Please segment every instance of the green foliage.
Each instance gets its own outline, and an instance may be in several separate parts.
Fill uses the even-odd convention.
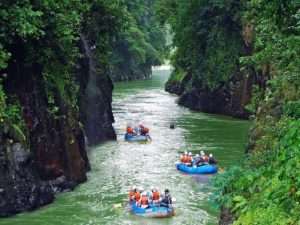
[[[300,130],[300,120],[295,120],[288,118],[282,118],[276,128],[277,132],[275,133],[273,138],[279,140],[273,150],[264,155],[259,155],[267,160],[263,163],[257,163],[255,154],[250,156],[250,159],[246,161],[243,168],[233,168],[217,179],[216,184],[219,188],[219,202],[229,207],[238,219],[234,224],[239,225],[256,224],[260,225],[277,224],[297,224],[300,218],[299,214],[300,204],[300,181],[299,177],[300,161],[300,147],[299,149],[300,138],[299,134]]]
[[[179,69],[175,70],[171,73],[169,80],[167,81],[169,82],[175,82],[179,83],[183,80],[186,75],[187,74],[183,71]]]
[[[24,143],[26,142],[26,131],[25,124],[21,116],[21,108],[18,103],[12,104],[7,104],[7,98],[3,90],[2,84],[0,82],[0,132],[4,132],[17,141]]]
[[[292,117],[296,119],[300,119],[300,101],[291,101],[287,102],[287,103],[284,108],[284,112],[287,116]]]
[[[99,74],[104,72],[108,74],[114,68],[122,69],[119,64],[130,69],[129,77],[132,71],[138,72],[149,69],[153,65],[161,64],[163,58],[165,43],[163,27],[156,20],[154,6],[156,1],[152,0],[143,1],[139,0],[98,0],[94,1],[68,0],[57,1],[53,0],[42,0],[38,1],[20,0],[13,1],[5,0],[0,2],[0,76],[5,75],[5,85],[10,86],[24,80],[23,76],[27,76],[28,80],[36,85],[41,94],[45,93],[48,101],[47,111],[55,118],[59,118],[71,106],[75,113],[79,110],[77,101],[79,88],[75,83],[74,72],[80,56],[78,46],[81,33],[87,36],[89,46],[96,47],[93,52],[99,65]],[[25,126],[21,114],[21,108],[15,99],[21,96],[15,97],[6,93],[9,88],[0,86],[0,114],[1,124],[0,131],[7,128],[19,139],[25,139]]]
[[[163,63],[163,60],[166,53],[165,42],[165,28],[159,24],[156,17],[154,5],[158,1],[154,0],[141,1],[143,0],[131,0],[129,1],[124,1],[124,5],[126,13],[125,19],[126,23],[124,29],[120,30],[113,45],[114,49],[112,53],[113,66],[116,72],[129,69],[128,73],[131,74],[142,73],[146,69],[150,69],[152,65],[158,65]]]
[[[266,90],[262,90],[257,87],[254,89],[252,102],[249,107],[256,115],[251,137],[251,153],[240,168],[233,168],[215,180],[218,188],[218,202],[230,208],[236,218],[234,225],[268,225],[299,224],[300,218],[300,172],[300,129],[299,76],[300,72],[299,61],[300,54],[299,5],[296,1],[286,1],[248,0],[243,15],[243,20],[252,23],[255,27],[254,51],[253,55],[240,58],[240,63],[244,66],[254,66],[257,72],[265,79],[269,79]]]
[[[242,44],[241,27],[240,12],[242,7],[241,2],[236,0],[224,1],[217,1],[213,0],[207,1],[202,0],[186,1],[177,0],[177,1],[162,0],[162,8],[169,7],[169,11],[162,9],[159,12],[165,22],[171,25],[171,29],[174,34],[173,43],[176,51],[172,57],[172,63],[175,67],[192,74],[193,78],[193,86],[200,88],[205,88],[214,89],[224,82],[228,81],[236,71],[238,67],[238,60],[241,53]],[[171,10],[174,12],[169,12]]]

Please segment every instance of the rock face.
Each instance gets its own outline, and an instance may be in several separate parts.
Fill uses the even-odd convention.
[[[165,86],[166,91],[176,94],[180,96],[178,102],[179,104],[194,110],[210,113],[229,115],[234,117],[246,119],[250,116],[250,112],[245,108],[251,99],[251,94],[253,86],[257,84],[260,85],[266,81],[261,81],[261,76],[251,68],[246,68],[242,72],[237,64],[236,71],[227,82],[221,84],[213,90],[209,90],[208,88],[200,88],[194,85],[193,82],[192,74],[187,74],[179,81],[170,79]],[[244,56],[251,55],[253,47],[253,26],[246,24],[243,28],[243,33],[244,42],[241,54]]]
[[[179,95],[178,103],[182,105],[191,109],[208,113],[220,114],[232,116],[239,118],[247,119],[251,114],[246,110],[245,106],[250,102],[251,98],[251,93],[253,85],[258,84],[259,78],[254,71],[249,70],[246,74],[238,73],[232,77],[230,81],[221,85],[216,89],[212,91],[207,89],[199,89],[193,86],[190,90],[185,90],[185,87],[188,83],[191,78],[187,76],[183,81],[179,83],[173,82],[174,83],[168,82],[166,85],[166,90],[171,93]]]
[[[113,86],[112,82],[109,76],[102,71],[97,64],[90,46],[86,38],[82,33],[80,41],[80,51],[83,56],[78,63],[79,67],[77,73],[77,79],[80,86],[80,94],[79,98],[80,110],[80,118],[83,123],[86,136],[88,140],[88,144],[93,145],[100,143],[101,141],[112,140],[116,139],[116,137],[112,124],[114,120],[111,107]]]
[[[112,83],[109,77],[98,73],[87,43],[82,37],[81,42],[81,51],[84,56],[80,61],[76,72],[81,76],[79,96],[80,108],[78,113],[77,108],[64,100],[59,91],[54,91],[55,108],[50,108],[42,66],[38,64],[24,64],[26,52],[22,43],[12,47],[11,51],[14,59],[10,61],[7,70],[8,78],[4,81],[4,86],[7,96],[16,98],[21,106],[26,129],[26,143],[16,143],[10,133],[0,128],[0,141],[0,216],[9,216],[19,212],[31,210],[46,204],[50,203],[54,200],[56,192],[71,190],[78,184],[87,180],[86,173],[90,168],[86,150],[85,133],[90,144],[96,144],[102,141],[116,138],[112,127],[113,117],[111,109],[112,93]],[[83,122],[83,127],[80,121],[80,117]]]
[[[0,149],[0,217],[12,215],[19,212],[33,209],[51,202],[54,200],[53,191],[49,185],[41,181],[34,165],[34,161],[32,155],[26,150],[22,148],[21,144],[18,143],[14,144],[9,144],[9,140],[5,138],[5,134],[1,134]]]
[[[222,85],[213,91],[203,89],[199,89],[193,88],[189,91],[183,93],[180,97],[178,103],[191,109],[209,113],[222,114],[236,117],[245,119],[249,117],[250,113],[246,110],[245,106],[250,102],[251,98],[251,93],[253,85],[257,83],[257,78],[254,73],[248,73],[247,75],[243,74],[236,74],[229,82]]]
[[[17,96],[23,110],[23,115],[28,131],[29,145],[39,176],[44,180],[53,180],[61,176],[66,176],[66,183],[72,186],[86,180],[85,174],[89,167],[85,148],[83,132],[79,125],[79,116],[75,110],[63,100],[58,91],[55,94],[54,99],[58,109],[58,112],[53,113],[49,108],[44,80],[42,77],[42,68],[38,65],[32,65],[28,66],[24,64],[24,55],[20,54],[21,46],[13,53],[17,56],[15,60],[9,64],[8,70],[9,78],[5,83],[5,87],[10,96]]]
[[[131,60],[131,56],[128,56],[128,62],[118,65],[114,67],[110,74],[111,79],[115,82],[120,81],[142,80],[149,79],[151,78],[152,72],[151,65],[136,65],[136,63],[132,58]]]

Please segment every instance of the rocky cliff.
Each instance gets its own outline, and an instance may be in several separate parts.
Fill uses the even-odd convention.
[[[80,115],[80,119],[83,123],[85,132],[89,145],[95,145],[102,141],[117,139],[112,125],[114,120],[111,107],[113,86],[112,82],[108,74],[109,69],[101,68],[96,59],[91,46],[85,35],[82,34],[80,40],[79,46],[82,57],[79,60],[77,68],[77,80],[80,87],[79,94]]]
[[[50,106],[44,77],[42,72],[44,68],[39,63],[26,64],[26,58],[28,51],[24,42],[21,41],[11,46],[12,60],[10,60],[6,71],[7,77],[4,82],[4,87],[8,97],[7,101],[18,101],[22,110],[22,116],[25,126],[22,131],[26,139],[24,142],[20,143],[18,138],[11,132],[9,127],[2,129],[1,142],[1,156],[0,163],[2,166],[0,188],[2,191],[1,206],[3,210],[0,210],[2,216],[13,214],[21,211],[33,209],[40,206],[53,201],[55,192],[72,189],[78,184],[86,180],[86,173],[89,168],[89,164],[86,152],[83,131],[79,123],[79,115],[76,109],[63,99],[58,90],[54,91],[53,99],[55,107]]]
[[[250,103],[252,90],[255,85],[265,85],[266,80],[263,80],[261,75],[255,71],[252,67],[240,68],[239,64],[236,64],[234,71],[226,82],[222,82],[214,88],[202,87],[196,84],[193,79],[193,74],[181,71],[174,71],[165,86],[166,91],[179,95],[178,103],[191,109],[208,113],[222,114],[236,117],[246,119],[250,116],[250,112],[245,107]],[[252,25],[244,24],[243,31],[239,31],[243,34],[243,43],[240,54],[246,56],[251,54],[253,48],[252,38],[253,40],[253,29]]]
[[[165,87],[167,91],[179,95],[178,103],[192,109],[210,113],[224,114],[241,118],[249,118],[250,112],[246,109],[246,105],[250,102],[252,88],[261,81],[258,73],[255,72],[251,64],[244,66],[242,62],[243,57],[250,56],[254,48],[253,41],[253,26],[247,23],[242,13],[244,5],[241,1],[230,0],[225,2],[207,1],[198,1],[187,3],[178,1],[174,4],[169,5],[174,11],[165,15],[173,33],[173,40],[174,50],[172,56],[171,61],[175,69],[171,75]]]

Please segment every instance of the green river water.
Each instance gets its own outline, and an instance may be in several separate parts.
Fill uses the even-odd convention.
[[[221,167],[227,167],[232,164],[239,162],[243,156],[249,126],[249,122],[222,116],[211,115],[191,111],[176,104],[176,97],[165,92],[162,87],[168,77],[169,71],[154,71],[152,80],[119,83],[115,85],[113,105],[114,115],[116,121],[114,125],[118,136],[118,141],[105,143],[89,150],[89,157],[92,169],[88,176],[88,182],[81,185],[73,192],[60,194],[54,203],[41,209],[28,213],[24,213],[8,219],[0,219],[0,225],[94,225],[108,224],[113,225],[150,225],[154,224],[203,225],[215,225],[218,221],[218,209],[210,200],[213,190],[207,176],[188,176],[178,172],[175,168],[175,163],[179,157],[179,153],[185,150],[197,153],[201,150],[214,153]],[[154,219],[140,218],[130,214],[126,208],[128,188],[133,185],[142,186],[146,189],[153,185],[161,189],[169,188],[173,197],[177,198],[176,205],[176,216],[166,219]],[[149,127],[153,142],[146,144],[125,143],[123,139],[124,128],[128,121],[145,123]],[[176,124],[176,129],[172,130],[168,127],[172,121]]]

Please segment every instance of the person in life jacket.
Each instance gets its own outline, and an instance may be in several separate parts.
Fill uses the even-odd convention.
[[[134,201],[139,202],[141,198],[141,194],[142,190],[141,192],[142,188],[136,188],[136,191],[134,193],[134,198],[133,196]]]
[[[137,188],[134,186],[130,189],[129,194],[129,200],[130,202],[135,201],[135,197],[137,192]]]
[[[153,205],[154,204],[158,204],[160,201],[160,194],[157,188],[153,188],[152,186],[151,190],[152,194],[151,197]]]
[[[180,162],[185,163],[187,160],[187,156],[188,154],[186,150],[180,157]]]
[[[139,127],[140,134],[145,136],[148,135],[149,135],[149,128],[145,127],[144,125],[140,124]]]
[[[162,206],[170,208],[172,205],[172,198],[168,189],[165,189],[165,192],[160,204]]]
[[[148,208],[149,206],[149,199],[147,193],[148,192],[143,192],[139,201],[138,204],[141,208]]]
[[[202,158],[205,163],[208,163],[209,159],[209,158],[205,153],[204,151],[201,151],[200,154]]]
[[[135,135],[135,133],[134,129],[130,126],[128,125],[126,128],[126,133],[130,135]]]
[[[213,157],[213,154],[210,154],[209,156],[208,163],[213,165],[217,164],[217,160]]]
[[[189,152],[186,158],[185,163],[185,164],[190,165],[191,165],[193,160],[192,154],[193,153]]]
[[[199,157],[196,157],[193,163],[195,166],[200,166],[204,164],[205,164],[205,159],[204,161],[203,157],[198,154],[196,155]]]

